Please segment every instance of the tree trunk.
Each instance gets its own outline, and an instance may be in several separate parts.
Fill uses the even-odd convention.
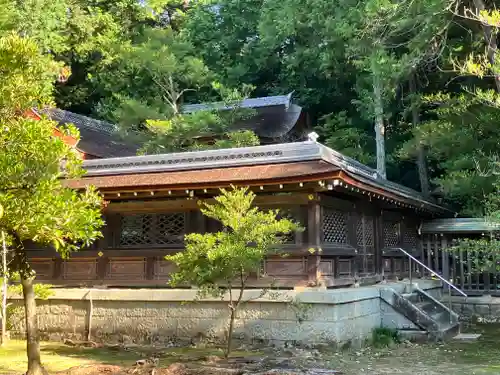
[[[23,290],[25,313],[27,347],[28,367],[27,375],[47,375],[47,373],[41,364],[40,353],[37,318],[35,294],[33,284],[34,277],[28,277],[24,274],[21,274],[21,281]]]
[[[236,315],[236,308],[232,306],[231,311],[229,326],[228,332],[227,343],[225,354],[225,356],[226,360],[229,356],[231,352],[232,348],[232,339],[234,327],[234,322]]]
[[[422,194],[428,198],[430,192],[428,175],[426,159],[426,154],[425,149],[422,144],[419,143],[417,151],[417,166],[420,184]],[[419,107],[414,99],[412,97],[412,123],[414,128],[418,127],[420,123],[419,114]],[[415,74],[412,74],[410,78],[410,92],[413,97],[417,92],[415,78]]]
[[[3,274],[2,297],[2,323],[1,330],[2,328],[1,341],[1,346],[5,345],[7,341],[7,301],[8,283],[7,260],[7,249],[5,236],[5,232],[2,230],[2,270]]]
[[[481,22],[481,24],[483,31],[486,44],[487,54],[488,59],[493,68],[492,72],[494,76],[497,92],[500,92],[500,73],[494,71],[495,62],[497,49],[497,39],[496,30],[491,26]],[[474,5],[477,9],[478,13],[486,9],[485,4],[482,0],[473,0]]]
[[[383,104],[382,89],[380,78],[376,69],[372,69],[373,79],[374,108],[375,125],[376,147],[377,172],[382,178],[386,178],[385,148],[385,130],[383,114],[384,114]]]

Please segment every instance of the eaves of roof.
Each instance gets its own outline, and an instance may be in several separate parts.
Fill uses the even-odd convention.
[[[289,181],[312,181],[329,181],[333,184],[343,182],[353,189],[359,189],[377,197],[386,197],[391,201],[444,214],[452,214],[452,212],[438,205],[433,201],[424,197],[418,192],[380,177],[376,171],[317,142],[308,141],[302,142],[242,148],[189,152],[160,155],[126,157],[85,161],[82,166],[88,171],[83,179],[75,181],[68,181],[68,187],[81,188],[90,184],[102,189],[138,186],[148,187],[159,186],[173,188],[183,188],[203,185],[210,186],[225,185],[229,182],[246,182],[250,185],[254,183]]]
[[[486,233],[494,231],[496,232],[500,231],[500,223],[493,223],[489,222],[484,218],[447,218],[445,219],[435,219],[423,223],[421,229],[421,233],[433,234],[456,233],[470,234],[475,233]]]

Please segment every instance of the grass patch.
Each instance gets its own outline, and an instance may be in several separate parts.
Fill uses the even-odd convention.
[[[380,327],[372,330],[372,345],[376,347],[387,347],[392,345],[401,343],[401,338],[398,330],[384,327]]]
[[[160,358],[160,366],[165,367],[175,362],[197,361],[209,356],[223,356],[223,350],[216,348],[199,348],[185,347],[161,349],[150,347],[140,347],[129,350],[104,348],[90,348],[69,346],[55,342],[41,342],[41,361],[49,373],[67,370],[72,367],[90,365],[112,365],[128,367],[134,365],[137,360],[147,358],[154,354]],[[27,367],[26,348],[26,341],[11,340],[6,346],[0,349],[0,375],[11,375],[24,373]],[[242,351],[234,350],[230,356],[241,357],[263,355],[263,353],[254,351]]]
[[[138,358],[132,354],[127,352],[116,352],[103,348],[88,348],[70,347],[60,343],[48,342],[41,342],[41,352],[42,362],[49,372],[55,372],[65,370],[72,367],[84,365],[99,364],[130,365],[134,363]],[[0,348],[0,374],[5,375],[25,373],[27,367],[26,348],[26,341],[12,340],[4,347]]]

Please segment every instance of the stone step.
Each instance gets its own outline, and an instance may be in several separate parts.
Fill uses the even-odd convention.
[[[449,322],[448,324],[441,327],[440,326],[441,338],[443,340],[449,340],[454,337],[458,335],[460,332],[460,324],[456,322],[451,324]]]
[[[403,293],[402,296],[406,299],[413,303],[421,302],[422,300],[422,299],[421,295],[415,292],[411,293]]]
[[[437,304],[432,301],[421,301],[423,302],[418,302],[413,304],[422,311],[429,315],[433,314],[437,312],[441,312],[446,311],[441,306]]]
[[[467,342],[472,341],[477,341],[481,336],[481,334],[469,333],[460,333],[458,334],[451,339],[459,341],[465,341]]]
[[[451,323],[450,320],[450,315],[448,312],[444,311],[443,312],[439,312],[433,313],[433,314],[429,316],[437,323],[439,327],[445,327],[451,324],[455,324],[455,322],[452,316]]]
[[[427,331],[423,330],[399,329],[398,332],[399,333],[402,340],[406,340],[411,342],[424,343],[428,341],[429,339],[429,335]]]

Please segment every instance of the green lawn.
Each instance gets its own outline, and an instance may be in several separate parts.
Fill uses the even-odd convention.
[[[150,357],[153,353],[157,355],[161,358],[161,366],[165,367],[174,362],[181,362],[201,359],[211,355],[221,356],[223,352],[219,349],[195,348],[174,348],[158,350],[153,348],[141,347],[136,349],[124,350],[114,350],[107,348],[89,348],[68,346],[61,343],[51,342],[41,342],[41,355],[43,364],[50,373],[67,370],[72,367],[90,365],[95,364],[124,366],[128,367],[134,365],[137,360]],[[12,340],[4,347],[0,349],[0,375],[18,375],[24,373],[27,365],[25,349],[26,345],[25,341]],[[244,356],[249,354],[245,352],[233,351],[233,355],[238,356]],[[263,354],[255,351],[254,355]]]
[[[80,348],[70,347],[60,343],[49,343],[43,342],[41,345],[41,353],[43,362],[49,372],[55,372],[63,370],[76,366],[93,364],[97,363],[104,364],[129,365],[134,363],[138,358],[130,353],[126,352],[116,352],[101,348]],[[19,374],[26,371],[26,354],[25,350],[26,344],[24,341],[11,340],[5,347],[0,348],[0,374]]]

